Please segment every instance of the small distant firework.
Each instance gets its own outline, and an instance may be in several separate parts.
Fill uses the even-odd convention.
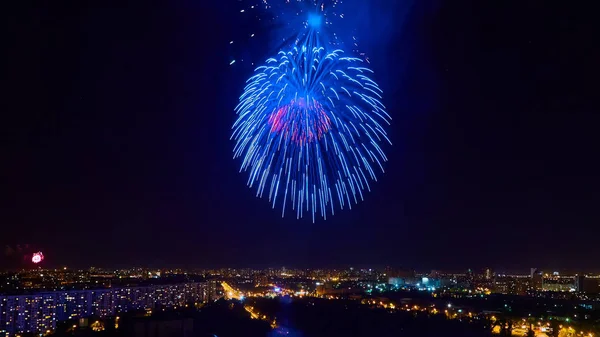
[[[35,264],[37,264],[43,261],[44,260],[44,256],[42,252],[41,251],[33,254],[31,261]]]

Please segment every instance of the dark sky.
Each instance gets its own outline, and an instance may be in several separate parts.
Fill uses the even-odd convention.
[[[234,1],[181,1],[117,7],[87,7],[89,1],[7,10],[8,40],[4,40],[6,83],[0,128],[0,245],[29,244],[44,251],[49,266],[281,266],[309,267],[383,265],[446,269],[489,266],[511,270],[539,266],[549,268],[597,268],[600,215],[600,185],[598,92],[600,52],[593,26],[595,10],[544,1],[442,1],[435,4],[418,0],[400,24],[391,23],[385,39],[370,40],[372,65],[385,92],[385,102],[394,120],[390,131],[394,145],[386,149],[389,159],[385,173],[363,203],[326,221],[284,219],[245,185],[246,176],[238,173],[239,161],[232,160],[230,133],[236,101],[249,71],[229,67],[228,40],[241,29],[233,21]],[[10,266],[14,257],[0,257],[0,266]]]

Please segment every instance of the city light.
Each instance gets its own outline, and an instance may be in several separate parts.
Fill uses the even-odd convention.
[[[312,304],[318,299],[329,301],[353,299],[368,307],[383,309],[388,313],[409,312],[415,315],[441,315],[444,319],[471,322],[482,319],[495,335],[500,333],[500,326],[512,319],[512,335],[522,335],[532,328],[538,337],[550,336],[556,329],[577,332],[572,337],[592,337],[597,335],[584,323],[595,309],[592,302],[584,301],[585,297],[596,300],[597,295],[577,293],[578,300],[565,308],[569,310],[563,317],[554,317],[554,322],[565,324],[555,327],[551,325],[553,318],[541,319],[542,313],[532,310],[525,311],[521,317],[506,317],[508,312],[524,309],[521,303],[511,298],[498,305],[503,309],[491,307],[474,310],[469,301],[478,300],[491,294],[515,296],[509,290],[521,291],[531,285],[531,277],[497,275],[490,279],[480,276],[470,279],[470,275],[432,273],[424,274],[409,273],[403,274],[364,269],[328,270],[295,270],[291,269],[247,270],[230,269],[205,272],[203,277],[228,281],[206,281],[162,284],[169,279],[169,272],[145,269],[127,270],[104,270],[92,268],[88,271],[66,270],[62,267],[55,269],[29,269],[16,275],[14,294],[0,294],[0,309],[15,313],[22,317],[33,317],[31,313],[41,308],[49,314],[0,326],[1,337],[14,337],[19,333],[35,332],[35,335],[44,336],[56,332],[57,323],[70,320],[79,321],[72,330],[88,328],[93,331],[101,331],[109,326],[116,328],[124,324],[121,314],[131,310],[145,311],[147,317],[152,316],[152,303],[160,303],[162,311],[199,309],[223,297],[233,305],[243,305],[253,319],[264,320],[275,326],[272,315],[256,305],[258,299],[292,298]],[[570,299],[560,296],[574,296],[566,292],[544,292],[541,287],[552,286],[554,279],[544,280],[530,296],[540,302],[556,297],[562,301]],[[35,292],[41,286],[47,287],[58,279],[73,289]],[[576,278],[561,274],[566,286]],[[412,292],[419,292],[420,300],[413,300]],[[95,317],[88,325],[80,319]],[[550,310],[560,303],[547,302]],[[597,284],[599,278],[591,278],[590,284]],[[511,281],[510,287],[504,287],[507,279]],[[106,317],[114,317],[114,321],[106,321]],[[135,286],[136,281],[146,286]],[[179,276],[187,273],[177,270]],[[209,296],[209,283],[213,287]],[[94,285],[94,290],[85,287]],[[2,330],[10,333],[4,336]],[[158,276],[163,280],[154,281]]]

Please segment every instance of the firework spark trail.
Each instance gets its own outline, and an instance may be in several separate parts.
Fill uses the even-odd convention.
[[[267,48],[275,51],[297,45],[306,40],[306,44],[312,48],[313,44],[310,40],[318,38],[321,46],[327,46],[330,50],[341,49],[359,56],[369,63],[369,58],[359,45],[358,36],[358,28],[354,23],[361,17],[367,2],[360,0],[349,1],[345,0],[240,0],[239,7],[239,21],[248,22],[254,21],[254,25],[245,26],[248,30],[244,30],[244,34],[238,34],[227,41],[231,50],[237,50],[238,46],[256,41],[259,36],[268,36]],[[247,51],[237,53],[233,52],[228,62],[232,65],[238,61],[244,62],[244,58],[239,54],[244,54],[247,62],[252,58]],[[261,45],[261,50],[266,46]]]
[[[268,59],[265,65],[256,68],[255,73],[248,81],[235,110],[239,117],[234,124],[232,137],[235,141],[234,158],[242,158],[241,171],[249,171],[248,186],[256,188],[256,195],[261,198],[267,194],[273,208],[280,202],[282,206],[282,217],[288,207],[296,212],[296,218],[302,218],[305,212],[311,213],[314,222],[316,213],[325,219],[329,211],[333,215],[336,208],[349,208],[363,198],[363,190],[370,190],[369,181],[376,180],[376,171],[383,171],[383,162],[388,161],[380,145],[383,141],[391,144],[384,127],[392,121],[382,102],[382,91],[369,76],[373,72],[364,66],[362,59],[344,56],[344,52],[339,49],[329,52],[320,45],[314,34],[307,34],[306,39],[288,51],[280,51],[276,57]]]

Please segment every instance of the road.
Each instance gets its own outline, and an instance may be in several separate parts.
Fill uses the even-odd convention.
[[[527,329],[519,328],[514,328],[512,331],[512,335],[515,336],[525,336],[527,332]],[[542,332],[537,329],[533,331],[535,331],[535,336],[538,337],[548,337],[546,333]]]
[[[224,290],[226,300],[227,299],[234,299],[241,300],[244,298],[243,293],[233,287],[226,282],[222,282],[221,284]],[[260,319],[269,321],[267,317],[255,311],[254,307],[246,305],[244,305],[244,309],[250,314],[253,319]],[[271,325],[272,328],[276,328],[277,324],[275,320],[270,321]]]
[[[228,299],[235,299],[240,300],[243,298],[243,294],[238,290],[234,288],[227,283],[226,282],[222,282],[221,284],[224,290],[225,298]]]

